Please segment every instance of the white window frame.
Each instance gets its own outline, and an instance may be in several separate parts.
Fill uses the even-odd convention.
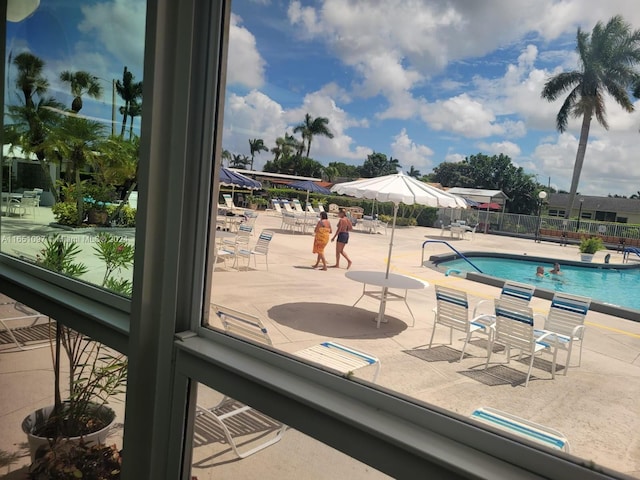
[[[409,397],[361,382],[329,374],[280,352],[259,347],[200,326],[207,313],[211,283],[208,246],[212,206],[218,192],[213,178],[212,151],[220,152],[222,104],[220,91],[224,86],[230,0],[148,0],[147,13],[140,179],[133,292],[130,313],[80,289],[73,291],[35,274],[37,268],[6,257],[1,257],[0,289],[69,325],[128,354],[130,367],[126,404],[123,479],[189,479],[196,381],[255,406],[265,413],[394,477],[518,479],[617,478],[615,473],[602,468],[595,472],[577,458],[528,446],[516,438],[470,424],[467,419],[438,407],[424,405]]]

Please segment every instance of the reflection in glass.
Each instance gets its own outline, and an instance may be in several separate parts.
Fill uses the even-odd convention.
[[[3,159],[1,173],[2,252],[40,265],[51,270],[130,296],[137,202],[137,171],[142,103],[142,77],[145,1],[128,1],[128,26],[123,29],[117,28],[120,16],[115,2],[92,5],[53,1],[40,6],[31,16],[20,22],[7,24]],[[107,226],[108,233],[98,234]]]
[[[192,474],[200,479],[227,478],[248,478],[256,476],[256,468],[261,469],[260,478],[324,478],[377,479],[390,478],[368,466],[291,428],[286,428],[279,422],[252,408],[202,385],[198,385],[198,407],[194,429]],[[238,453],[243,456],[247,460],[239,461]]]

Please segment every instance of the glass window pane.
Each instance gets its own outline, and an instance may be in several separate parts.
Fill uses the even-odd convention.
[[[370,382],[449,411],[470,421],[474,411],[485,406],[519,418],[522,424],[560,432],[574,455],[625,472],[638,471],[632,455],[620,454],[630,431],[627,421],[575,423],[576,404],[581,414],[613,395],[621,412],[635,409],[626,384],[607,375],[605,396],[600,388],[586,388],[594,371],[626,370],[634,348],[623,347],[625,360],[610,354],[603,332],[618,327],[628,343],[639,334],[635,325],[591,311],[587,318],[587,343],[578,369],[579,342],[573,345],[571,368],[567,368],[567,349],[558,349],[558,371],[552,381],[552,356],[535,357],[528,386],[529,356],[514,356],[507,365],[506,349],[496,347],[486,369],[490,337],[475,334],[465,347],[465,333],[438,326],[434,332],[435,285],[447,285],[466,293],[469,319],[480,301],[493,314],[492,302],[501,290],[419,266],[420,247],[426,238],[441,239],[442,232],[423,225],[413,227],[413,207],[401,205],[390,264],[390,273],[423,282],[427,286],[390,289],[394,295],[381,307],[382,287],[361,279],[387,270],[393,205],[343,196],[333,196],[289,187],[292,182],[316,177],[316,187],[374,175],[362,165],[372,150],[396,157],[399,145],[392,140],[408,140],[409,134],[386,117],[400,114],[373,104],[372,98],[382,98],[400,108],[399,99],[386,91],[388,70],[350,49],[360,41],[339,35],[351,34],[317,7],[287,9],[273,3],[258,8],[239,2],[232,4],[223,140],[217,161],[221,167],[213,252],[211,304],[207,325],[287,353],[339,374]],[[314,232],[321,206],[328,212],[333,236],[338,226],[337,207],[349,208],[354,228],[344,249],[349,258],[337,257],[336,244],[330,242],[323,250],[329,267],[339,263],[339,268],[320,269],[324,265],[314,251]],[[530,240],[481,235],[457,239],[453,247],[468,250],[531,252]],[[373,359],[369,365],[349,368],[326,360],[318,348],[329,341]],[[408,74],[426,67],[410,57],[416,52],[398,46],[404,54],[396,67]],[[575,251],[540,250],[540,256],[575,261]],[[371,137],[360,136],[357,130],[374,116],[380,121]],[[307,122],[324,118],[329,134],[309,133]],[[536,313],[549,313],[550,301],[535,297],[530,303]],[[404,151],[399,161],[402,170],[413,170],[414,151]],[[229,180],[229,169],[261,183],[262,189],[254,189],[246,179]],[[455,72],[447,68],[436,77],[441,82],[455,84]],[[402,93],[419,103],[417,84]],[[564,210],[556,207],[548,210],[549,217],[564,217]],[[542,448],[542,443],[525,434],[520,440]],[[410,22],[412,9],[392,13]],[[447,246],[433,246],[433,253],[451,252]],[[378,329],[375,321],[379,311],[386,313]],[[543,328],[544,320],[536,315],[536,328]],[[275,31],[272,22],[281,22],[287,26]],[[427,122],[416,111],[411,120]],[[601,355],[607,356],[607,367],[600,365]],[[379,144],[373,137],[393,139]],[[384,14],[382,10],[369,12],[375,17]],[[378,52],[366,50],[374,59]],[[379,221],[371,228],[375,215]]]
[[[199,384],[197,413],[194,429],[192,475],[201,480],[219,478],[247,478],[256,476],[258,469],[260,478],[321,478],[384,479],[389,477],[364,464],[293,429],[287,428],[281,423],[248,406]],[[245,457],[252,449],[257,452]],[[240,462],[240,455],[244,457]]]
[[[137,201],[137,168],[141,119],[145,15],[146,2],[142,0],[129,1],[124,7],[113,1],[89,5],[55,0],[43,3],[27,18],[7,24],[5,78],[4,144],[1,174],[2,182],[1,214],[1,252],[127,296],[131,294],[132,271]],[[126,8],[126,15],[122,15],[120,8]]]

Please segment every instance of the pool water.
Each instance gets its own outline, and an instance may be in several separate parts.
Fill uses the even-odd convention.
[[[553,269],[553,263],[542,263],[521,259],[517,259],[473,256],[468,258],[474,264],[486,275],[528,284],[544,289],[585,296],[597,301],[637,310],[640,310],[640,269],[622,269],[583,267],[570,265],[561,265],[561,275],[547,274],[543,277],[536,277],[536,266],[543,266],[546,273]],[[439,267],[458,269],[463,272],[477,272],[463,258],[439,263]]]

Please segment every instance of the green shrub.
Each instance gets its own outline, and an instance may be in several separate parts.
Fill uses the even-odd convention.
[[[65,202],[55,203],[52,208],[52,212],[57,223],[61,225],[75,226],[77,224],[78,214],[77,206],[75,203]]]
[[[110,219],[112,220],[113,224],[122,227],[136,227],[136,214],[137,210],[128,205],[124,205],[117,216],[114,219],[114,215],[119,205],[107,205],[106,210]]]
[[[422,207],[418,213],[416,219],[417,225],[422,226],[433,227],[437,219],[437,215],[438,211],[436,208],[430,207]]]
[[[604,247],[601,237],[591,237],[589,238],[583,237],[579,246],[580,253],[593,254],[600,250],[604,249]]]

